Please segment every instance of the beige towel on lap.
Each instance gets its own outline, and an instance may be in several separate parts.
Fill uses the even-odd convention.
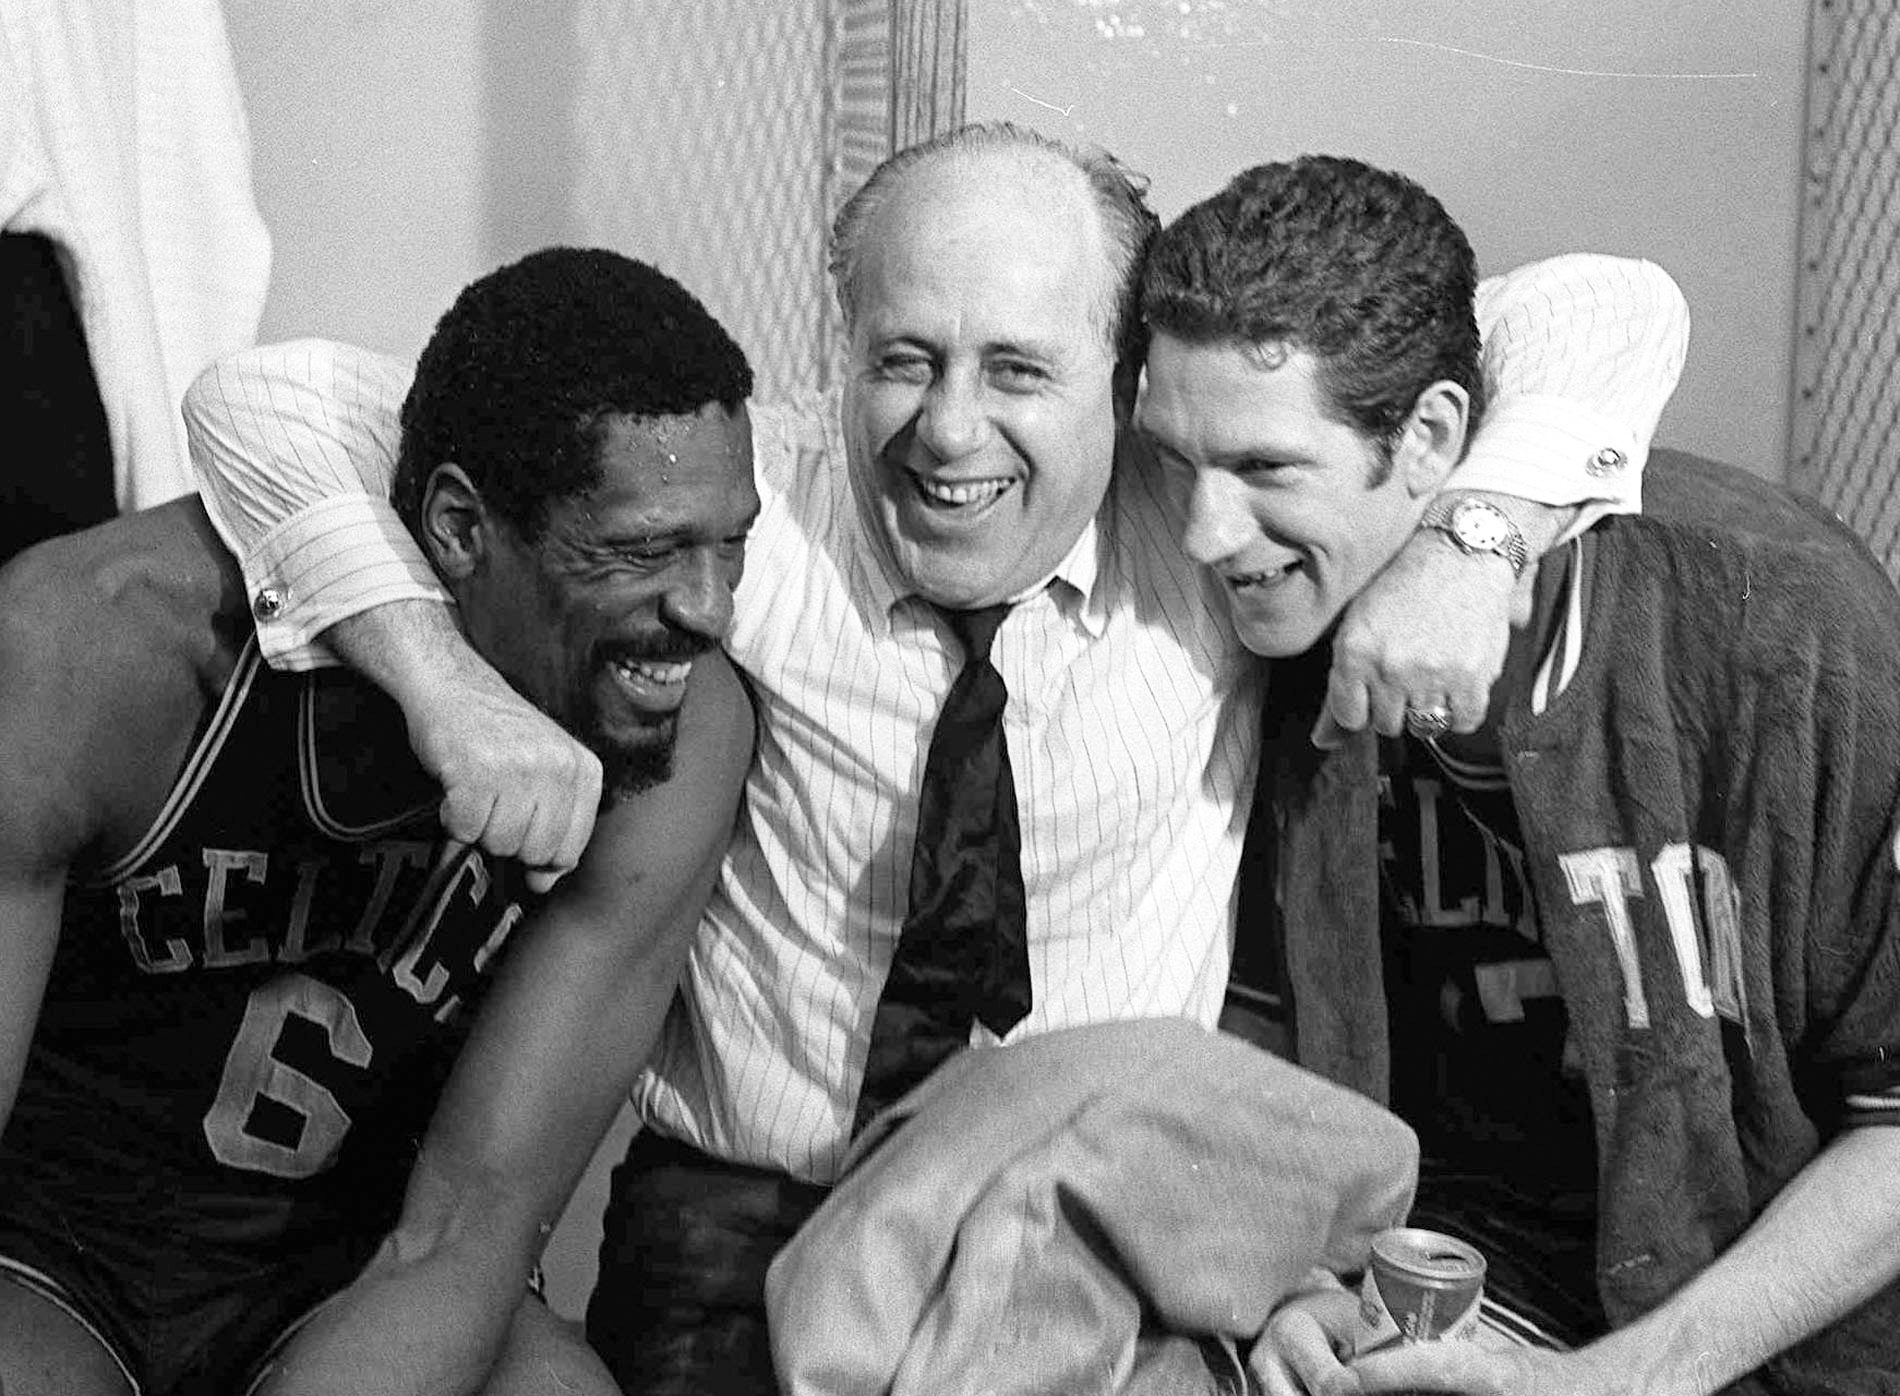
[[[1243,1343],[1257,1334],[1275,1303],[1317,1265],[1346,1272],[1362,1266],[1371,1234],[1404,1219],[1416,1180],[1416,1141],[1404,1123],[1371,1102],[1237,1040],[1173,1019],[1090,1026],[1038,1036],[1005,1048],[964,1052],[869,1126],[833,1195],[773,1264],[767,1290],[780,1383],[790,1395],[1124,1392],[1158,1333]]]

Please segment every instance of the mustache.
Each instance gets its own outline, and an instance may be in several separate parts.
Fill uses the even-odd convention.
[[[667,631],[656,635],[601,641],[594,646],[593,659],[596,665],[620,661],[680,662],[694,659],[715,648],[717,642],[710,637],[683,631]]]

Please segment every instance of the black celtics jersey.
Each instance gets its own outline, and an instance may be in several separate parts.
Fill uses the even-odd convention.
[[[1501,769],[1466,761],[1409,738],[1380,742],[1380,838],[1384,967],[1392,1051],[1391,1105],[1420,1134],[1420,1178],[1411,1224],[1452,1232],[1478,1244],[1492,1260],[1492,1292],[1556,1337],[1575,1343],[1603,1329],[1595,1288],[1595,1145],[1588,1098],[1579,1067],[1566,1062],[1567,1018],[1525,874],[1518,820]]]
[[[156,820],[137,846],[109,866],[75,873],[65,900],[60,942],[0,1162],[0,1188],[13,1173],[59,1191],[78,1211],[106,1207],[122,1226],[149,1226],[242,1243],[343,1227],[375,1237],[398,1209],[408,1170],[474,1003],[520,913],[516,869],[444,841],[433,811],[440,796],[410,755],[401,718],[386,698],[345,673],[278,675],[265,668],[249,645]]]

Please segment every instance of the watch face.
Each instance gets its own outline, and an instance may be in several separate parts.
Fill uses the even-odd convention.
[[[1455,510],[1449,521],[1453,534],[1463,546],[1473,551],[1486,552],[1497,551],[1503,544],[1509,533],[1509,520],[1496,508],[1478,501],[1465,501]]]

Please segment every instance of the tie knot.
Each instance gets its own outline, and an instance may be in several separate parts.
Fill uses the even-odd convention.
[[[961,643],[969,662],[987,661],[997,629],[1011,608],[1007,602],[975,610],[960,610],[941,607],[936,608]]]

